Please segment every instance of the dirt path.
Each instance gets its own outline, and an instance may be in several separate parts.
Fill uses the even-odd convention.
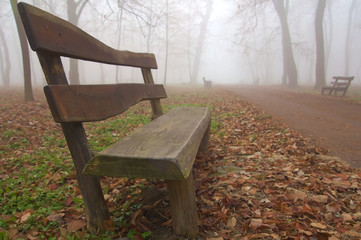
[[[310,138],[314,141],[321,147],[328,149],[332,155],[336,156],[347,162],[353,167],[361,168],[361,105],[346,100],[340,97],[334,97],[287,91],[281,88],[270,87],[245,86],[242,85],[229,87],[228,89],[240,95],[272,115],[278,116],[281,120],[291,128],[295,129],[305,136]]]

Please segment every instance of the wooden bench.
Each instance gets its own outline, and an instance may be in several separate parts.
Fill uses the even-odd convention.
[[[159,99],[166,98],[166,93],[163,85],[155,85],[150,71],[157,68],[155,55],[147,53],[135,53],[127,51],[118,51],[107,46],[68,22],[30,5],[23,3],[19,3],[18,8],[31,48],[37,53],[48,84],[43,88],[55,122],[60,123],[75,165],[78,181],[85,205],[87,215],[89,231],[94,234],[104,231],[110,216],[102,191],[98,176],[112,176],[134,178],[165,179],[167,183],[172,216],[172,223],[175,233],[180,235],[195,236],[198,232],[196,206],[192,170],[195,157],[198,151],[205,151],[208,147],[210,124],[210,112],[208,108],[202,107],[181,107],[163,115]],[[150,100],[152,109],[153,121],[96,155],[92,156],[82,122],[97,121],[103,120],[121,113],[133,105],[144,100]],[[68,84],[60,57],[62,56],[103,63],[140,68],[142,73],[145,84],[72,85]]]
[[[354,76],[350,77],[335,76],[333,77],[334,81],[330,83],[333,85],[331,86],[327,86],[322,88],[322,96],[326,90],[330,96],[333,92],[335,96],[336,94],[337,96],[337,92],[341,92],[343,93],[342,96],[346,96],[345,95],[348,89],[351,84],[351,82],[354,78]]]
[[[206,78],[204,76],[203,78],[204,88],[208,89],[212,88],[212,81],[204,79]]]

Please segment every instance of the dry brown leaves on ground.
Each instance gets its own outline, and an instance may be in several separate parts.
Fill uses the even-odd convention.
[[[212,130],[209,152],[198,154],[194,167],[196,198],[198,208],[200,232],[199,239],[219,240],[229,239],[361,239],[361,174],[359,170],[350,168],[338,159],[328,156],[326,149],[317,148],[296,132],[277,122],[275,118],[264,113],[242,99],[228,92],[195,90],[182,91],[177,89],[170,91],[170,98],[162,102],[166,105],[177,105],[187,103],[210,106],[212,110]],[[104,178],[101,183],[107,189],[105,197],[115,220],[119,215],[119,211],[125,212],[137,205],[140,206],[127,218],[128,225],[112,227],[118,237],[123,236],[133,227],[141,232],[151,231],[153,239],[177,239],[170,231],[171,219],[168,201],[165,192],[165,182],[156,181]],[[1,113],[1,117],[11,122],[8,126],[23,128],[22,124],[27,122],[30,133],[25,133],[35,144],[38,140],[36,136],[47,129],[56,127],[51,118],[46,122],[36,122],[35,114],[31,114],[32,119],[27,119],[27,112],[32,113],[31,108],[24,112],[23,120]],[[85,228],[85,214],[83,210],[77,210],[76,217],[71,217],[72,198],[66,204],[66,209],[45,217],[50,221],[63,221],[64,225],[59,230],[71,232]],[[20,221],[25,221],[31,210],[19,217]],[[160,189],[161,194],[154,194],[153,189]],[[32,122],[36,125],[36,132],[32,132]],[[74,184],[74,178],[70,179],[66,184]],[[144,239],[138,234],[134,239]],[[39,103],[42,109],[45,103]],[[160,228],[167,229],[161,233]],[[7,167],[1,167],[2,172]],[[22,154],[17,152],[14,156]]]

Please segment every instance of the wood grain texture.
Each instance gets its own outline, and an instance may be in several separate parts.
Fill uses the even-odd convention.
[[[86,122],[103,120],[121,113],[128,109],[130,107],[144,100],[167,98],[163,85],[145,84],[107,84],[105,85],[49,85],[44,87],[44,91],[51,111],[56,122]]]
[[[90,160],[91,156],[87,139],[82,123],[61,123],[62,129],[68,145],[74,164],[77,174],[77,178],[80,190],[84,201],[85,209],[87,214],[88,226],[89,231],[94,234],[105,231],[106,229],[107,223],[110,219],[110,215],[104,198],[98,176],[87,176],[82,174],[82,171],[89,160]],[[57,86],[60,84],[68,84],[66,76],[59,56],[53,55],[39,50],[37,53],[48,83]]]
[[[136,53],[128,51],[118,51],[106,45],[70,23],[40,9],[24,3],[19,3],[18,8],[31,48],[35,51],[41,50],[50,52],[69,57],[86,60],[111,64],[138,67],[143,67],[155,69],[158,68],[154,54],[146,53]]]
[[[193,165],[195,157],[204,135],[210,124],[210,112],[208,108],[204,107],[179,107],[164,115],[154,120],[136,131],[131,135],[112,145],[94,156],[86,166],[82,173],[103,176],[113,176],[135,178],[164,179],[167,180],[185,180],[189,175]]]
[[[160,101],[159,99],[152,99],[150,101],[152,109],[152,119],[158,118],[159,116],[163,115],[163,114]],[[151,69],[147,68],[142,68],[141,70],[145,85],[146,84],[154,84],[153,75],[152,77]]]
[[[51,54],[47,52],[41,51],[37,51],[37,54],[44,73],[47,83],[50,85],[68,84],[64,69],[61,60],[60,56]]]
[[[170,203],[171,211],[172,225],[174,230],[177,235],[183,235],[187,237],[196,237],[198,233],[197,208],[195,200],[194,184],[193,175],[191,171],[187,179],[183,180],[167,180],[167,186]]]
[[[76,171],[78,184],[84,201],[88,224],[87,226],[89,231],[93,234],[106,231],[106,227],[110,220],[110,215],[100,184],[99,178],[96,176],[83,175],[82,171],[91,156],[87,139],[82,123],[62,123],[61,125],[71,154]]]

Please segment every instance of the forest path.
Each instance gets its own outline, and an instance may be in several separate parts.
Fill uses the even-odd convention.
[[[320,147],[328,149],[331,154],[347,162],[353,167],[361,168],[361,104],[354,102],[347,98],[313,94],[293,91],[281,87],[269,86],[259,86],[240,85],[236,86],[229,86],[227,89],[243,97],[247,100],[271,115],[278,116],[283,123],[296,130],[316,143]]]

